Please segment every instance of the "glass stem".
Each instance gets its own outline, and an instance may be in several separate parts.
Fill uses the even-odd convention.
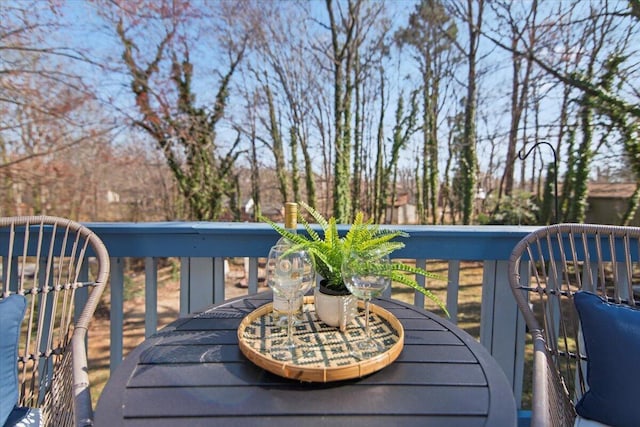
[[[293,308],[293,298],[289,297],[287,299],[288,306],[287,323],[287,338],[288,344],[290,347],[293,343]]]
[[[371,340],[370,328],[369,321],[370,323],[369,314],[369,299],[365,299],[365,328],[366,338],[367,340]]]

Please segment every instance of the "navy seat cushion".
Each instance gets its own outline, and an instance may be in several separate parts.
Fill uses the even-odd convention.
[[[22,320],[24,316],[26,305],[26,298],[21,295],[14,294],[0,300],[0,425],[4,425],[18,400],[18,370],[17,366],[18,342]]]
[[[20,407],[15,407],[10,414],[8,419],[4,427],[39,427],[42,423],[42,419],[40,410],[36,408]]]
[[[580,416],[614,426],[640,426],[640,413],[637,409],[640,392],[640,311],[629,306],[609,303],[599,296],[589,292],[582,291],[574,294],[574,301],[580,320],[588,359],[587,366],[587,381],[589,389],[576,405],[576,411]]]

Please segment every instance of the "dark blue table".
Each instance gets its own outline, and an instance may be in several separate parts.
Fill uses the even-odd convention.
[[[508,382],[498,364],[476,340],[453,324],[431,313],[395,300],[381,299],[373,301],[397,316],[405,329],[405,345],[398,359],[380,371],[362,378],[326,384],[297,382],[268,373],[245,358],[238,347],[236,330],[242,319],[256,308],[271,301],[271,292],[265,292],[213,306],[201,313],[175,321],[145,341],[125,358],[105,386],[96,408],[94,423],[98,426],[279,426],[368,426],[469,426],[514,427],[517,423],[516,405]]]

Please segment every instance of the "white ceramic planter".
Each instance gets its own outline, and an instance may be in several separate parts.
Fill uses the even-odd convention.
[[[320,292],[317,287],[314,291],[314,300],[315,310],[320,320],[330,326],[339,328],[341,331],[345,331],[347,327],[357,315],[357,298],[352,295],[341,296],[329,295]]]

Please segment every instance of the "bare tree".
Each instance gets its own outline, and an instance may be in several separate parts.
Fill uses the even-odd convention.
[[[64,175],[73,168],[69,165],[78,158],[86,164],[93,164],[94,158],[89,152],[100,144],[110,144],[105,137],[114,127],[96,100],[94,89],[88,85],[84,76],[87,70],[98,71],[99,67],[78,47],[73,44],[67,35],[68,24],[60,20],[61,5],[56,2],[23,1],[4,4],[0,9],[0,190],[3,194],[1,210],[5,215],[15,214],[55,212],[76,218],[95,217],[95,212],[71,208],[67,195],[59,192],[66,189],[77,196],[83,194],[82,181],[66,180]],[[81,201],[77,201],[76,206],[87,206]]]
[[[434,0],[423,0],[416,6],[416,10],[410,15],[408,26],[396,33],[396,40],[403,46],[411,46],[415,51],[414,57],[418,64],[422,79],[422,124],[423,146],[422,150],[421,191],[417,198],[417,209],[421,222],[427,223],[430,215],[432,223],[437,222],[437,205],[439,185],[439,138],[438,131],[443,100],[446,99],[446,86],[444,80],[451,75],[451,69],[458,62],[452,51],[453,41],[457,36],[457,27],[440,1]]]
[[[190,58],[193,28],[187,30],[183,27],[195,18],[204,16],[202,10],[193,11],[188,3],[166,2],[150,2],[144,10],[150,17],[141,15],[126,3],[119,5],[114,13],[116,31],[123,47],[123,60],[131,80],[131,88],[140,115],[132,123],[146,132],[155,140],[175,178],[186,203],[189,207],[189,218],[200,220],[213,220],[218,218],[224,208],[224,196],[231,202],[230,209],[237,217],[238,209],[237,181],[234,175],[234,164],[241,153],[239,149],[240,139],[239,134],[224,153],[217,137],[217,127],[224,116],[229,94],[230,81],[244,55],[247,44],[246,31],[237,38],[220,28],[217,34],[222,36],[220,41],[229,58],[227,71],[221,75],[218,89],[211,105],[198,106],[193,88],[194,66]],[[158,23],[163,27],[158,43],[150,56],[145,54],[150,46],[139,46],[146,43],[153,25]],[[225,11],[223,16],[231,16],[240,9]],[[242,4],[222,4],[241,9]]]
[[[640,118],[638,106],[638,91],[633,78],[628,78],[638,71],[636,62],[629,61],[637,52],[637,43],[632,42],[638,23],[633,16],[635,10],[632,2],[630,11],[622,4],[605,1],[597,5],[580,2],[570,2],[559,4],[547,18],[539,23],[539,33],[546,36],[535,45],[524,44],[518,47],[511,46],[490,35],[486,36],[500,47],[520,57],[529,58],[537,67],[562,84],[562,104],[558,129],[556,151],[566,167],[562,182],[561,209],[564,213],[564,220],[579,221],[584,220],[590,168],[597,157],[603,158],[602,148],[607,146],[607,151],[618,152],[623,151],[627,157],[633,159],[638,145],[638,140],[627,126]],[[572,114],[571,104],[580,110]]]
[[[347,222],[352,212],[351,205],[351,169],[352,165],[353,133],[358,126],[353,124],[353,101],[355,87],[361,83],[364,76],[369,75],[370,67],[361,64],[371,64],[374,58],[379,56],[380,51],[384,48],[385,30],[384,22],[381,18],[384,8],[384,4],[368,3],[362,0],[347,0],[346,6],[333,0],[326,0],[326,7],[329,20],[327,27],[331,35],[331,49],[315,48],[325,52],[332,65],[333,105],[334,151],[333,195],[334,199],[334,216],[340,221]],[[382,26],[376,26],[376,22]]]
[[[461,53],[465,59],[467,69],[466,88],[466,94],[464,100],[464,116],[463,139],[461,147],[460,165],[462,172],[459,176],[460,180],[460,189],[462,196],[462,220],[465,225],[471,223],[476,193],[476,185],[478,177],[477,136],[476,124],[477,118],[478,86],[478,74],[477,70],[480,40],[483,23],[485,1],[481,0],[461,0],[448,3],[447,6],[450,13],[460,19],[465,23],[467,31],[467,43],[464,47],[456,40],[451,40]]]
[[[249,59],[248,71],[260,84],[267,109],[259,114],[264,128],[269,136],[268,140],[258,137],[273,153],[283,203],[289,199],[301,200],[304,194],[309,204],[316,205],[316,189],[313,156],[311,152],[309,130],[311,126],[310,112],[315,99],[308,96],[316,82],[317,71],[305,46],[305,21],[298,18],[305,10],[294,3],[255,3],[252,8],[245,12],[250,15],[259,16],[262,24],[256,34],[255,54]],[[304,189],[300,184],[304,178]]]
[[[516,154],[523,116],[529,95],[530,86],[529,82],[533,71],[533,62],[530,58],[517,54],[523,39],[526,39],[524,43],[531,48],[535,48],[536,38],[536,28],[535,21],[537,13],[537,0],[533,0],[522,12],[522,16],[515,16],[517,5],[511,2],[498,2],[491,4],[499,19],[497,24],[499,27],[506,26],[510,29],[510,43],[513,48],[512,53],[512,80],[510,109],[511,117],[509,130],[508,147],[506,155],[505,167],[502,180],[503,184],[500,189],[500,193],[511,196],[514,186],[514,167],[516,160]],[[521,131],[526,132],[526,128]]]

